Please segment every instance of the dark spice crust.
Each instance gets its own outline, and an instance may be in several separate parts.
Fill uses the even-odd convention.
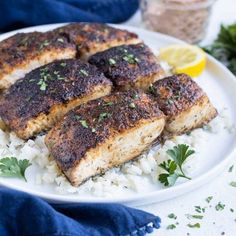
[[[90,149],[94,148],[99,144],[104,142],[108,138],[115,134],[136,126],[139,121],[147,119],[163,118],[164,114],[159,109],[157,104],[150,96],[139,91],[132,90],[128,92],[118,92],[90,102],[82,105],[69,112],[60,123],[55,126],[46,136],[46,144],[54,158],[63,171],[65,171],[77,165],[81,159],[83,159],[86,152]],[[101,119],[102,114],[108,114]]]
[[[198,86],[196,82],[191,79],[192,78],[185,74],[176,74],[157,81],[150,87],[150,92],[155,96],[160,108],[164,113],[165,115],[169,116],[176,115],[189,108],[193,106],[201,97],[205,95],[202,89]]]
[[[157,62],[157,58],[155,56],[151,51],[148,46],[142,43],[138,44],[130,45],[123,45],[111,48],[106,50],[102,52],[99,52],[93,55],[88,59],[89,63],[94,65],[98,67],[107,77],[111,79],[113,83],[117,86],[123,86],[129,84],[135,83],[139,77],[146,76],[150,76],[155,73],[158,73],[163,70]]]
[[[0,115],[4,121],[8,124],[13,122],[17,119],[19,123],[18,126],[24,128],[29,120],[36,117],[41,113],[47,114],[52,106],[63,103],[67,103],[69,101],[87,94],[89,92],[97,85],[112,85],[110,81],[100,72],[98,71],[96,67],[75,59],[69,59],[63,60],[56,61],[36,69],[27,74],[24,78],[19,80],[9,88],[0,101]],[[40,88],[40,81],[44,81],[45,75],[47,78],[45,82],[46,86],[45,91]]]
[[[34,58],[36,58],[41,54],[54,50],[58,50],[58,51],[62,49],[69,48],[76,50],[75,45],[71,42],[69,38],[64,35],[59,34],[54,32],[47,32],[43,33],[39,32],[34,32],[30,33],[19,33],[15,35],[0,42],[0,73],[8,73],[8,68],[12,68],[17,65]]]
[[[120,42],[124,42],[131,39],[136,39],[139,37],[134,33],[130,32],[126,30],[122,30],[120,29],[114,28],[105,24],[97,23],[86,23],[83,22],[79,23],[72,23],[62,27],[56,29],[53,31],[61,34],[65,34],[69,35],[70,39],[74,41],[77,45],[78,52],[82,54],[84,51],[89,52],[91,48],[93,48],[95,43],[96,44],[109,44],[106,46],[112,46],[112,42],[115,41]]]

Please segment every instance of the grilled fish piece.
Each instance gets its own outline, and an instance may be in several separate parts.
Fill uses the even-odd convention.
[[[63,59],[74,58],[76,54],[76,48],[74,44],[69,41],[67,37],[55,33],[49,32],[44,33],[36,32],[30,33],[19,33],[0,42],[0,90],[8,88],[12,84],[17,80],[23,77],[27,73],[36,68],[51,62],[57,59]]]
[[[150,90],[155,96],[160,108],[167,117],[166,123],[165,130],[172,135],[176,135],[184,133],[190,131],[195,128],[200,127],[207,123],[211,120],[217,115],[217,111],[211,103],[205,92],[198,86],[196,82],[191,79],[188,75],[184,74],[177,74],[172,76],[171,76],[155,82],[150,88]]]
[[[127,32],[129,31],[114,28],[105,24],[93,23],[73,23],[53,30],[56,32],[67,34],[77,45],[78,53],[79,57],[86,59],[91,55],[97,52],[102,51],[108,48],[124,44],[140,43],[141,41],[135,33]]]
[[[52,156],[55,160],[60,168],[68,178],[72,185],[77,186],[91,177],[102,173],[111,168],[122,164],[133,159],[139,155],[153,143],[163,130],[165,122],[165,116],[159,109],[157,104],[150,96],[139,91],[130,91],[128,92],[118,92],[84,104],[67,113],[65,117],[52,129],[48,133],[45,140],[47,146]]]
[[[78,105],[97,98],[109,94],[111,90],[112,84],[102,73],[98,71],[96,67],[75,59],[57,61],[36,69],[31,72],[11,86],[0,101],[0,116],[7,125],[21,138],[26,139],[40,132],[50,128],[63,116],[71,109]]]
[[[97,53],[89,58],[89,63],[97,66],[106,76],[112,80],[117,89],[126,90],[134,87],[139,88],[146,90],[150,84],[164,76],[164,71],[158,63],[158,61],[154,54],[151,51],[145,44],[141,43],[142,44],[130,45],[123,45],[111,48],[106,50],[102,52]]]

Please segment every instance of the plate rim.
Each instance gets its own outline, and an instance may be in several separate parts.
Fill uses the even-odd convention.
[[[117,198],[109,199],[100,197],[96,197],[92,198],[81,197],[77,195],[72,196],[68,196],[63,194],[49,193],[42,192],[29,189],[26,190],[11,183],[5,183],[4,178],[0,178],[0,186],[4,186],[13,189],[26,192],[35,196],[37,196],[49,202],[58,203],[122,203],[127,205],[138,206],[151,203],[165,201],[187,193],[202,186],[206,184],[204,180],[206,179],[211,180],[216,177],[220,170],[226,169],[226,167],[234,157],[236,153],[236,142],[234,142],[232,146],[230,151],[225,155],[225,158],[205,173],[191,180],[172,187],[146,193],[142,194],[142,193],[137,194],[138,196],[119,197]],[[151,31],[141,28],[139,28],[122,24],[109,24],[115,27],[131,31],[151,34],[155,37],[159,37],[166,41],[171,41],[182,44],[186,44],[187,43],[171,36]],[[8,32],[0,35],[0,41],[1,41],[17,33],[30,32],[35,31],[50,30],[67,24],[69,23],[57,23],[55,24],[48,24],[29,27]],[[211,55],[207,54],[207,61],[217,66],[222,71],[227,74],[227,76],[232,78],[231,82],[235,84],[236,88],[236,81],[235,77],[224,65],[214,58]],[[160,201],[154,199],[156,195],[162,196]],[[174,191],[174,197],[171,195]]]

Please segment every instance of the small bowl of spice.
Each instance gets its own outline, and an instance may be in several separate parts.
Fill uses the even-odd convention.
[[[196,43],[202,40],[205,35],[212,7],[215,0],[140,0],[140,4],[141,8],[142,18],[145,25],[148,29],[170,35],[183,40],[189,43]]]

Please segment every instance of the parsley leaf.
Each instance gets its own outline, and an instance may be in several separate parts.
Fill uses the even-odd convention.
[[[206,198],[206,202],[209,203],[210,203],[210,202],[213,198],[213,196],[210,196]]]
[[[222,25],[219,33],[216,40],[210,45],[202,48],[206,51],[206,52],[210,54],[214,57],[216,58],[224,64],[236,75],[236,46],[235,48],[236,42],[236,25],[235,23],[226,27]]]
[[[25,177],[25,170],[32,164],[28,161],[30,160],[23,159],[25,160],[18,160],[14,157],[6,157],[1,159],[0,160],[0,176],[5,177],[14,177],[23,179],[27,182],[26,178]]]
[[[109,61],[109,65],[113,66],[116,65],[116,61],[112,58],[109,58],[108,63]]]
[[[230,184],[230,186],[235,187],[236,187],[236,182],[234,181],[233,180]]]
[[[180,144],[182,145],[175,146],[171,149],[167,150],[167,154],[174,160],[181,170],[182,172],[182,165],[188,157],[194,153],[196,152],[193,150],[189,150],[189,146],[185,144]]]
[[[126,54],[125,57],[124,55],[122,59],[129,63],[130,64],[134,64],[139,62],[139,59],[132,54]]]
[[[129,107],[134,109],[136,107],[135,103],[131,102],[129,105]]]
[[[196,215],[186,214],[186,217],[189,219],[203,219],[203,215]]]
[[[200,223],[190,224],[190,222],[187,226],[191,228],[200,228]]]
[[[168,230],[172,230],[176,228],[176,225],[175,224],[172,224],[168,225],[166,229]]]
[[[111,102],[107,102],[102,106],[112,106],[113,104],[113,102],[109,101]]]
[[[233,165],[229,167],[228,171],[229,173],[233,171],[234,165]]]
[[[177,217],[174,213],[170,213],[168,216],[168,218],[173,219],[175,219],[176,221]]]
[[[188,145],[184,144],[179,144],[181,145],[175,146],[171,149],[167,150],[167,154],[174,160],[170,160],[165,161],[158,166],[162,168],[163,169],[168,173],[163,173],[159,175],[159,181],[165,185],[163,186],[173,186],[179,177],[190,179],[190,178],[185,175],[183,171],[182,167],[187,158],[195,152],[194,150],[190,150]]]
[[[111,115],[108,113],[104,112],[100,114],[99,117],[98,122],[100,122],[104,120],[104,119],[109,117]]]
[[[195,211],[199,213],[205,213],[205,207],[197,206],[195,206]]]
[[[86,76],[88,76],[89,75],[87,71],[83,69],[80,69],[80,74]]]
[[[57,41],[63,43],[64,43],[64,39],[62,38],[58,38]]]
[[[88,124],[87,124],[86,120],[80,120],[81,125],[85,128],[88,128]]]
[[[220,203],[222,202],[217,202],[219,203],[215,206],[216,211],[220,211],[224,210],[225,206],[225,204]]]

